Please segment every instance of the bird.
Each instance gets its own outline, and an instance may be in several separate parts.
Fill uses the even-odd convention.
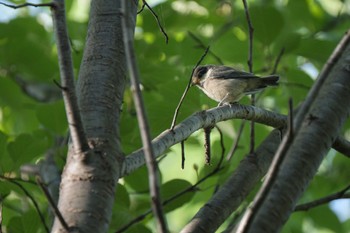
[[[220,65],[202,65],[196,67],[193,73],[191,80],[191,86],[196,86],[200,88],[207,96],[219,103],[219,106],[225,104],[232,104],[238,102],[243,96],[248,95],[254,94],[261,91],[269,86],[278,86],[279,75],[273,75],[265,76],[261,77],[254,74],[238,70],[231,67]]]

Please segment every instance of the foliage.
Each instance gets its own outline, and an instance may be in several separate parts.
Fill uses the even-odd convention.
[[[152,5],[170,39],[167,45],[150,11],[146,8],[138,15],[135,36],[138,63],[142,78],[143,92],[153,138],[170,127],[173,114],[195,64],[204,52],[204,47],[210,45],[210,51],[218,57],[208,54],[203,63],[224,64],[247,70],[248,39],[247,24],[241,1],[195,1],[175,0]],[[41,8],[35,11],[25,8],[16,11],[16,17],[0,24],[0,176],[21,178],[20,166],[40,161],[50,148],[57,148],[57,137],[67,137],[67,127],[62,100],[58,97],[60,89],[52,82],[59,79],[56,50],[50,23],[44,20],[48,13],[48,9]],[[259,96],[258,106],[286,114],[288,98],[292,97],[296,106],[303,100],[314,81],[315,75],[322,67],[346,30],[350,27],[346,10],[349,6],[346,1],[277,1],[249,1],[254,30],[253,62],[255,74],[270,74],[283,49],[277,72],[281,77],[279,88],[267,90]],[[185,169],[181,171],[181,152],[179,144],[170,149],[159,162],[162,178],[162,195],[165,200],[193,185],[200,179],[214,170],[222,154],[219,133],[213,129],[212,142],[212,165],[208,166],[204,164],[203,132],[194,133],[185,143],[186,160]],[[223,162],[224,168],[185,194],[168,203],[165,208],[170,229],[177,233],[182,227],[212,195],[231,173],[249,150],[249,130],[246,126],[239,143],[239,148],[232,160]],[[147,174],[146,168],[142,168],[119,181],[110,231],[114,232],[129,221],[150,210]],[[2,201],[3,225],[7,232],[45,232],[37,211],[24,191],[6,179],[0,179],[0,197]],[[300,202],[311,201],[341,189],[348,184],[348,160],[332,151],[326,159],[319,172]],[[288,221],[282,232],[346,232],[345,225],[349,226],[349,221],[341,223],[329,206],[325,205],[306,213],[297,211]],[[88,4],[76,1],[67,6],[69,30],[72,42],[75,70],[78,74],[87,27],[87,12],[80,12],[77,4]],[[130,88],[125,91],[123,111],[120,127],[123,150],[127,154],[141,147],[139,132]],[[196,89],[191,89],[181,109],[178,122],[197,111],[216,105]],[[227,152],[236,139],[241,122],[236,120],[219,123],[224,135],[223,140]],[[47,201],[36,185],[23,181],[17,181],[35,198],[41,212],[47,213]],[[151,215],[147,215],[140,223],[130,228],[127,232],[152,232],[154,223]],[[261,142],[271,129],[264,126],[257,126],[256,143]],[[62,149],[58,149],[55,159],[63,168]],[[344,134],[349,135],[349,122],[344,130]],[[249,105],[249,99],[245,98],[241,101]],[[190,33],[199,39],[201,44],[193,38]],[[0,6],[0,11],[4,10],[5,6]]]

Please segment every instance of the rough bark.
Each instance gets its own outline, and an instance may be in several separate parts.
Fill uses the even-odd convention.
[[[267,196],[262,203],[255,216],[249,223],[244,232],[252,232],[256,233],[263,232],[279,232],[285,222],[293,210],[299,198],[315,175],[324,157],[330,149],[335,140],[339,134],[345,120],[349,117],[350,109],[350,105],[339,104],[350,100],[350,70],[349,66],[350,62],[350,46],[348,45],[338,61],[329,74],[302,123],[302,126],[295,137],[287,152],[284,160],[279,169],[276,179],[271,188]]]
[[[181,233],[206,233],[215,232],[220,226],[242,203],[250,192],[265,174],[271,162],[281,140],[281,130],[274,130],[261,144],[256,150],[256,154],[247,156],[239,165],[235,171],[214,196],[202,207],[188,224],[182,229]]]
[[[162,133],[152,141],[153,149],[156,156],[160,156],[166,150],[172,146],[184,140],[194,132],[202,128],[209,127],[218,122],[230,119],[241,119],[254,120],[255,122],[270,126],[277,128],[283,128],[286,124],[286,116],[266,110],[252,106],[248,106],[237,104],[233,105],[228,105],[195,113],[180,123],[172,130],[167,130]],[[122,176],[126,175],[137,169],[145,164],[144,154],[142,149],[140,149],[127,156],[122,171]]]
[[[77,86],[78,103],[90,150],[84,153],[75,154],[71,146],[68,151],[67,160],[62,177],[59,202],[58,206],[70,229],[75,232],[107,232],[112,212],[116,183],[120,175],[120,169],[123,158],[120,145],[119,124],[122,100],[126,81],[126,68],[122,35],[120,2],[111,0],[96,0],[92,2],[86,43]],[[131,0],[127,14],[131,22],[135,22],[137,4]],[[56,218],[52,232],[66,232]]]

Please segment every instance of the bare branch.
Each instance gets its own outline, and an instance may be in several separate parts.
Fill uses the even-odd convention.
[[[52,9],[54,28],[55,36],[57,44],[58,56],[60,71],[62,92],[70,133],[75,153],[85,152],[89,150],[89,148],[85,134],[84,129],[79,110],[75,89],[73,67],[69,40],[66,23],[65,15],[65,11],[64,0],[54,0],[55,7],[51,8]]]
[[[49,233],[50,231],[48,225],[46,224],[44,215],[41,212],[39,206],[37,202],[31,194],[24,188],[22,184],[21,184],[17,181],[14,179],[13,179],[0,175],[0,179],[1,179],[5,180],[15,185],[20,188],[31,201],[33,203],[34,207],[37,212],[44,227],[46,232]]]
[[[339,55],[334,56],[342,46],[338,46],[331,57],[336,59],[330,59],[331,63],[337,62],[329,67],[326,63],[326,70],[331,69],[320,76],[326,75],[327,77],[317,80],[323,84],[317,84],[308,96],[314,99],[306,101],[312,105],[304,105],[302,114],[298,113],[299,119],[294,120],[294,124],[298,123],[299,125],[294,127],[294,137],[292,143],[286,151],[277,176],[269,192],[252,222],[250,232],[274,232],[279,231],[294,209],[296,202],[305,190],[316,173],[320,165],[340,131],[342,125],[344,124],[350,110],[349,105],[339,105],[339,101],[350,98],[348,57],[350,53],[350,39],[346,39],[347,46],[343,48]],[[345,37],[349,37],[350,33],[349,31]],[[275,224],[268,224],[273,221]],[[340,44],[344,43],[343,39]]]
[[[248,24],[249,32],[249,47],[248,58],[248,62],[249,72],[252,73],[253,73],[253,36],[254,30],[250,16],[248,6],[246,0],[242,0],[243,2],[246,18]]]
[[[16,5],[4,3],[2,2],[0,2],[0,5],[3,5],[10,8],[16,9],[30,6],[35,7],[56,7],[56,4],[54,2],[48,3],[35,4],[33,3],[25,3]]]
[[[279,64],[284,53],[285,49],[286,48],[282,48],[280,52],[277,57],[272,70],[271,73],[271,74],[275,74],[277,70]]]
[[[184,195],[189,192],[194,192],[198,190],[198,186],[206,180],[217,173],[223,169],[222,163],[225,151],[225,147],[223,145],[223,136],[221,131],[217,126],[216,128],[218,129],[220,136],[221,147],[222,149],[221,158],[214,169],[209,173],[202,178],[198,180],[195,184],[183,190],[182,190],[175,194],[171,197],[163,201],[162,205],[165,206],[169,204]],[[150,214],[153,212],[149,210],[144,213],[138,216],[122,227],[116,231],[116,233],[120,233],[124,232],[133,225],[141,221]]]
[[[137,13],[138,14],[139,14],[144,10],[145,6],[145,1],[143,1],[143,3],[140,9]]]
[[[197,42],[199,48],[204,49],[204,50],[207,49],[207,45],[206,47],[203,42],[194,34],[192,32],[188,31],[189,36],[195,41]],[[216,59],[218,63],[222,65],[224,64],[221,58],[214,53],[210,50],[209,49],[208,54],[209,54],[215,59]]]
[[[240,119],[254,120],[259,123],[278,128],[282,127],[286,125],[286,116],[252,106],[248,106],[237,104],[232,105],[226,105],[207,110],[207,111],[198,112],[189,117],[179,124],[172,130],[167,130],[162,133],[156,138],[152,142],[154,150],[155,156],[158,156],[171,146],[180,142],[190,136],[194,132],[201,128],[209,126],[221,121],[235,118]],[[123,176],[130,173],[144,164],[145,160],[144,159],[143,151],[140,149],[127,156],[120,175]]]
[[[290,98],[289,103],[289,112],[287,133],[285,135],[275,155],[271,165],[266,176],[266,178],[261,188],[255,197],[252,206],[248,208],[239,224],[238,228],[236,232],[243,233],[248,232],[252,225],[254,218],[265,199],[271,188],[275,180],[280,169],[280,166],[284,158],[285,152],[289,147],[293,139],[293,110],[292,101]]]
[[[237,136],[233,145],[226,157],[226,158],[228,161],[231,160],[231,159],[238,147],[239,142],[246,122],[246,120],[244,119],[241,124],[237,134]]]
[[[245,13],[248,25],[249,31],[249,45],[248,58],[248,62],[249,72],[252,73],[253,73],[253,36],[254,30],[250,16],[248,6],[246,0],[242,0],[243,2]],[[254,154],[255,146],[255,130],[254,121],[251,121],[250,141],[250,154]],[[254,106],[255,106],[255,94],[252,94],[251,97],[251,105]]]
[[[140,77],[136,62],[134,49],[133,46],[133,38],[129,32],[129,24],[125,15],[125,12],[127,12],[127,0],[122,0],[122,10],[124,14],[122,18],[123,34],[123,38],[127,63],[129,71],[132,86],[133,90],[133,96],[135,103],[142,141],[149,175],[149,180],[151,199],[151,205],[155,216],[157,221],[157,226],[158,232],[163,233],[168,232],[166,221],[162,208],[159,187],[159,173],[158,166],[156,161],[151,143],[151,139],[150,134],[149,127],[140,88]],[[149,7],[147,3],[144,1],[145,5]]]
[[[150,10],[152,14],[155,18],[157,23],[160,30],[164,36],[165,38],[166,44],[168,44],[169,38],[162,25],[161,24],[157,14],[154,11],[149,5],[146,1],[147,0],[142,0],[143,4],[143,5],[141,9],[138,13],[142,12],[143,8],[144,10],[144,6],[145,6]]]
[[[324,204],[326,204],[334,200],[346,198],[350,198],[350,194],[346,194],[347,191],[350,190],[350,185],[348,186],[342,190],[333,194],[327,196],[311,202],[303,204],[297,205],[294,210],[295,211],[306,211],[312,208],[314,208]]]
[[[64,229],[68,232],[69,232],[69,227],[67,223],[63,217],[51,195],[44,183],[42,181],[40,177],[41,176],[36,176],[36,181],[37,183],[44,193],[48,201],[51,208],[52,208],[53,212],[55,215],[59,220]]]
[[[246,156],[240,163],[233,173],[213,196],[196,214],[190,222],[180,231],[184,233],[191,232],[216,232],[219,226],[240,206],[247,196],[264,175],[273,158],[273,153],[277,148],[280,141],[280,134],[279,130],[273,130],[272,132],[257,149],[256,152],[257,156],[251,155]]]
[[[191,79],[193,75],[194,71],[199,65],[203,60],[207,54],[209,50],[209,47],[207,47],[204,53],[199,60],[195,66],[192,70],[191,75],[189,79],[188,85],[187,85],[183,94],[179,102],[179,103],[176,108],[175,111],[172,122],[170,129],[173,130],[175,126],[177,117],[181,106],[188,91],[191,86]]]
[[[350,142],[343,137],[339,136],[338,137],[333,144],[333,148],[347,157],[349,157],[350,159]]]

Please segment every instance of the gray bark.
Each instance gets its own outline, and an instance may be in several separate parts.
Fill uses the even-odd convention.
[[[272,187],[267,197],[259,209],[258,213],[251,223],[248,232],[252,232],[256,233],[263,232],[279,232],[279,231],[292,212],[299,198],[305,190],[312,179],[315,175],[324,157],[331,148],[333,143],[339,134],[342,127],[350,112],[350,104],[343,104],[350,101],[350,47],[349,44],[337,63],[331,71],[327,79],[320,90],[306,117],[303,121],[302,126],[293,141],[279,170],[280,170]]]
[[[92,2],[86,43],[77,86],[78,104],[90,150],[84,153],[75,154],[71,145],[69,148],[67,160],[62,177],[58,207],[69,226],[74,232],[95,233],[107,231],[111,217],[116,184],[120,174],[120,169],[124,157],[120,148],[119,122],[122,102],[126,81],[126,67],[122,37],[120,2],[112,0],[94,0]],[[130,1],[128,15],[130,22],[135,22],[137,5],[134,1]],[[66,232],[56,218],[52,232]]]

